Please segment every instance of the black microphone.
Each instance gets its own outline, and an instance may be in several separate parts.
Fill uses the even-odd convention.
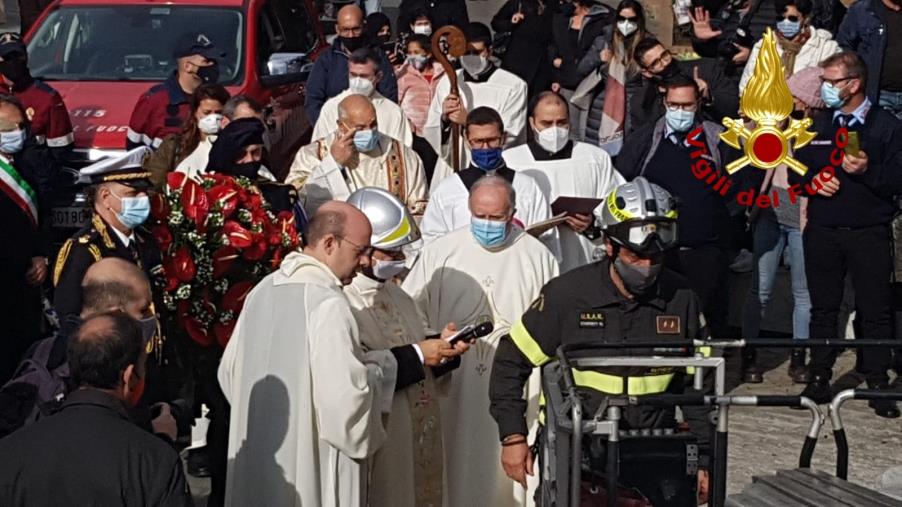
[[[461,341],[465,341],[470,342],[490,334],[494,329],[494,324],[490,321],[485,321],[475,325],[469,325],[465,327],[457,333],[448,339],[451,346],[452,346]]]

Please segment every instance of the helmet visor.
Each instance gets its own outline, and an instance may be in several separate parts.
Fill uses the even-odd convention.
[[[677,223],[672,220],[661,220],[659,221],[639,221],[625,222],[609,228],[610,235],[631,250],[641,254],[653,254],[662,252],[675,246],[677,242]]]

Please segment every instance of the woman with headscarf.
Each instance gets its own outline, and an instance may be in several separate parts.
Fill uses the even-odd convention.
[[[375,12],[368,15],[365,20],[364,29],[364,37],[368,44],[383,51],[393,67],[403,63],[403,56],[399,55],[398,44],[392,40],[392,30],[389,18],[384,14],[380,12]]]
[[[633,56],[635,46],[647,36],[643,7],[635,0],[622,0],[616,10],[615,24],[606,28],[580,62],[578,68],[579,74],[589,76],[578,88],[571,101],[584,108],[589,99],[585,141],[603,148],[613,157],[619,153],[625,133],[630,132],[634,126],[630,124],[629,106],[631,97],[642,88],[642,81],[639,67]]]

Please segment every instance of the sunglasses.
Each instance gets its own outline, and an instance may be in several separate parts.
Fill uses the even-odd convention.
[[[639,18],[635,16],[633,17],[626,17],[621,15],[617,15],[616,19],[618,22],[623,21],[637,22]]]
[[[800,21],[800,17],[795,15],[789,15],[788,16],[784,16],[780,19],[787,21],[794,22],[796,22]]]

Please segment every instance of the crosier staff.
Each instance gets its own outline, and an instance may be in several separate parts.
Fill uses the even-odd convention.
[[[459,58],[465,54],[467,49],[466,37],[461,30],[454,26],[449,25],[441,28],[434,33],[432,39],[432,51],[435,58],[442,66],[450,81],[450,95],[460,97],[456,72],[448,57]],[[452,166],[455,172],[460,172],[460,127],[457,123],[451,122],[451,134]]]

